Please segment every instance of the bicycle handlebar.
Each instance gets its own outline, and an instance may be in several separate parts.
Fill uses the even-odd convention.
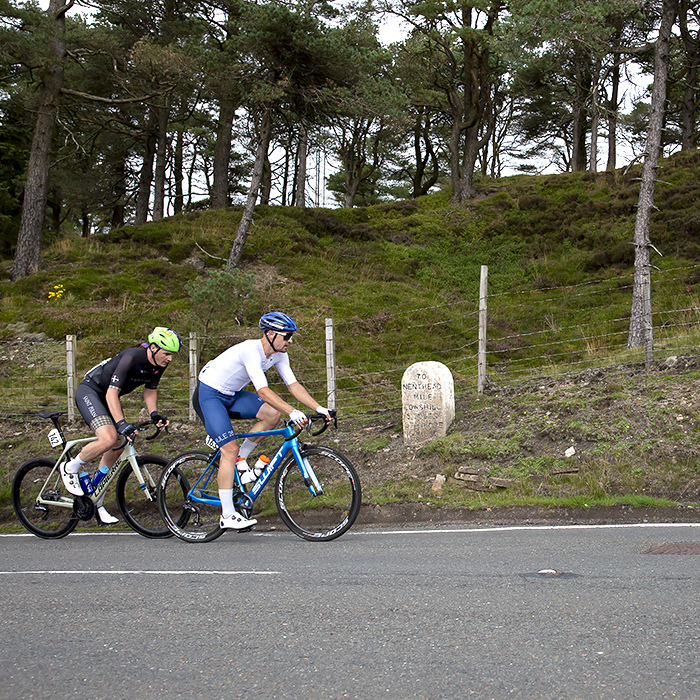
[[[153,420],[149,419],[149,420],[134,424],[136,430],[128,436],[120,436],[120,443],[112,448],[115,451],[123,449],[129,441],[129,437],[136,435],[138,431],[143,429],[151,425],[155,426],[155,431],[150,435],[144,436],[144,439],[148,441],[155,439],[162,431],[167,432],[167,427],[161,428],[156,425]]]
[[[322,414],[316,413],[306,414],[308,422],[306,426],[297,427],[297,428],[292,438],[295,438],[299,436],[303,430],[306,430],[308,434],[315,437],[326,431],[331,423],[332,422],[335,428],[337,429],[337,413],[335,409],[329,411],[332,421],[328,422],[326,420],[326,416]],[[312,424],[318,420],[322,420],[323,424],[321,428],[315,432],[310,431]],[[287,421],[287,425],[291,423],[291,421]]]

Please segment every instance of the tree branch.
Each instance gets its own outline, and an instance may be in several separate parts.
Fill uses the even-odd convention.
[[[107,98],[93,95],[79,91],[73,90],[66,88],[61,88],[61,93],[93,101],[111,104],[124,104],[142,101],[146,101],[163,93],[158,93],[130,98],[118,99]]]

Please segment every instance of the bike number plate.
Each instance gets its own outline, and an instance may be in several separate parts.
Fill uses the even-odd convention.
[[[57,447],[63,444],[58,430],[54,428],[48,433],[48,437],[51,447]]]
[[[205,440],[205,444],[209,447],[217,451],[218,447],[214,440],[208,435],[207,435]]]

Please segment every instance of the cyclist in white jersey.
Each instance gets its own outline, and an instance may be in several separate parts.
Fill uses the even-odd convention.
[[[233,346],[205,365],[198,376],[198,383],[192,398],[193,406],[203,423],[208,434],[221,450],[217,479],[222,508],[220,528],[244,529],[256,524],[257,520],[244,517],[235,510],[233,503],[234,470],[238,468],[243,483],[249,483],[260,475],[247,466],[246,459],[264,438],[246,438],[239,447],[230,419],[253,419],[257,421],[248,432],[260,432],[274,429],[284,413],[299,427],[308,423],[305,414],[292,406],[268,386],[265,371],[274,366],[293,397],[302,404],[331,420],[328,409],[320,405],[297,380],[291,369],[287,352],[297,327],[292,318],[282,312],[271,312],[262,316],[258,324],[264,335],[260,339],[248,340]],[[244,389],[251,382],[256,393]]]

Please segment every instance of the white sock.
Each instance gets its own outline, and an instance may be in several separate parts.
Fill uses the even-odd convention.
[[[242,444],[239,449],[239,456],[245,459],[250,455],[257,446],[258,444],[248,438],[246,438]]]
[[[218,489],[219,497],[221,501],[222,511],[222,517],[225,518],[231,517],[235,512],[233,501],[233,489]]]
[[[81,468],[86,462],[82,461],[79,456],[77,456],[69,461],[66,465],[65,469],[67,473],[75,474],[79,472]]]

